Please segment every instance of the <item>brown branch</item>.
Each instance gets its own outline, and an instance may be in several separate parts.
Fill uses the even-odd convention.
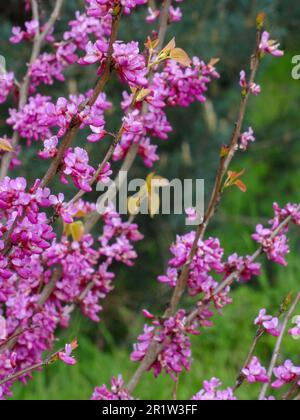
[[[118,7],[113,13],[112,30],[110,38],[109,43],[108,53],[103,73],[97,84],[95,88],[92,96],[90,100],[86,103],[82,104],[83,110],[85,106],[93,106],[109,80],[112,72],[113,50],[113,44],[116,42],[118,33],[121,16],[123,11],[122,7]],[[58,171],[66,151],[70,146],[79,130],[81,123],[76,115],[71,122],[68,130],[60,145],[56,158],[54,159],[47,172],[42,180],[41,185],[43,187],[47,186],[54,177]]]
[[[291,319],[300,301],[300,291],[299,291],[284,319],[280,335],[277,340],[271,361],[268,371],[268,376],[271,383],[272,374],[273,376],[273,371],[275,367],[280,354],[282,343],[286,330]],[[262,389],[259,396],[259,400],[264,400],[266,397],[267,392],[269,388],[269,383],[263,385]]]
[[[59,16],[64,0],[56,0],[55,6],[53,11],[42,33],[38,30],[36,34],[33,42],[33,46],[29,63],[27,71],[23,80],[21,84],[19,98],[18,109],[20,110],[26,105],[28,98],[30,82],[31,78],[30,73],[32,64],[36,61],[39,56],[41,52],[42,47],[46,37],[49,33],[54,25]],[[14,152],[10,153],[7,153],[3,156],[1,164],[0,179],[2,179],[7,175],[11,161],[14,155]],[[39,22],[39,15],[38,4],[37,0],[31,0],[31,3],[33,19]],[[12,146],[14,150],[15,150],[19,142],[20,137],[18,132],[15,131],[12,138]]]

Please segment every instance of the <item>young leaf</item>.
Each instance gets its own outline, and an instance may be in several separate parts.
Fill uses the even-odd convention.
[[[10,142],[7,140],[3,138],[0,138],[0,151],[9,152],[13,152],[14,150]]]
[[[176,48],[176,42],[174,37],[162,50],[160,54],[161,55],[165,54],[167,55],[171,54],[169,53]]]
[[[183,49],[179,48],[174,48],[170,53],[170,58],[174,60],[178,63],[186,67],[190,67],[192,63],[191,59],[190,58],[186,52]]]
[[[65,233],[67,236],[71,235],[73,239],[73,241],[78,242],[80,242],[84,234],[84,226],[82,222],[80,221],[78,221],[73,223],[65,226]]]

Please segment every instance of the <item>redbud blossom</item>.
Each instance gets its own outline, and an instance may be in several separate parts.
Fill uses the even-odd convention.
[[[257,357],[253,357],[250,363],[247,367],[242,370],[242,372],[248,382],[252,384],[258,382],[267,383],[270,381],[269,380],[266,369],[263,367]]]
[[[255,321],[255,325],[262,327],[266,330],[266,332],[276,337],[280,336],[279,324],[279,320],[277,317],[273,317],[269,315],[267,315],[267,313],[266,309],[261,309],[258,316]]]
[[[291,360],[288,360],[284,363],[285,364],[274,369],[274,374],[277,379],[276,381],[272,383],[272,387],[275,388],[280,388],[285,385],[295,381],[295,379],[300,387],[300,367],[295,367]]]

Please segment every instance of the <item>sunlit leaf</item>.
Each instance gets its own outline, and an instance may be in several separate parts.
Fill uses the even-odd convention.
[[[165,54],[169,55],[171,51],[175,49],[176,47],[176,41],[174,37],[162,50],[160,54],[160,55]]]
[[[141,102],[151,93],[151,89],[142,89],[137,96],[136,100],[137,102]]]
[[[1,138],[0,139],[0,151],[11,152],[15,151],[14,150],[11,144],[7,139]]]
[[[65,234],[68,236],[72,236],[74,242],[80,242],[84,234],[84,225],[82,221],[78,221],[67,225],[65,225]]]
[[[178,63],[186,67],[190,67],[192,63],[192,61],[188,55],[183,49],[179,48],[174,48],[170,53],[170,58],[174,60]]]

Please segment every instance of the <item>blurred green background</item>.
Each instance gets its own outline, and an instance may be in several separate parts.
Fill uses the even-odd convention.
[[[231,189],[226,195],[209,233],[220,238],[227,255],[235,251],[241,254],[251,253],[255,248],[251,235],[257,223],[267,221],[272,215],[272,202],[277,201],[281,204],[291,201],[299,202],[300,161],[300,146],[299,142],[300,82],[291,79],[292,57],[300,52],[300,3],[290,0],[201,0],[186,0],[182,5],[184,20],[170,29],[169,38],[175,35],[178,43],[192,55],[197,55],[208,61],[211,57],[220,57],[218,68],[222,78],[211,86],[206,105],[195,104],[188,109],[172,109],[168,114],[174,128],[169,141],[160,143],[160,162],[156,164],[155,171],[166,178],[204,178],[207,196],[211,189],[217,164],[220,145],[228,142],[235,120],[240,99],[238,85],[240,69],[248,69],[255,38],[255,17],[261,9],[267,13],[267,26],[274,38],[279,38],[287,54],[281,60],[269,57],[264,60],[257,82],[262,85],[263,93],[257,99],[252,97],[245,127],[251,126],[255,129],[257,141],[247,154],[239,154],[233,165],[234,170],[246,169],[245,181],[248,187],[247,195]],[[88,399],[96,385],[109,382],[111,377],[120,373],[127,379],[136,367],[129,360],[130,351],[144,323],[139,311],[146,307],[160,314],[169,298],[169,289],[157,283],[156,277],[164,272],[169,256],[169,247],[177,234],[185,231],[184,216],[160,216],[152,220],[142,216],[137,220],[146,239],[136,246],[140,257],[132,269],[116,267],[116,289],[105,302],[101,323],[97,326],[76,313],[70,330],[59,332],[59,342],[65,342],[77,336],[81,345],[77,353],[78,363],[74,368],[58,365],[47,368],[44,372],[34,374],[34,380],[26,387],[16,384],[14,399]],[[232,386],[245,357],[255,332],[253,321],[261,307],[275,313],[284,297],[299,286],[299,232],[295,228],[291,235],[291,251],[287,270],[264,260],[262,277],[250,284],[236,287],[233,293],[234,304],[226,308],[223,316],[216,316],[214,327],[194,339],[194,361],[191,373],[181,375],[178,397],[188,399],[201,388],[203,380],[217,375],[226,386]],[[8,69],[14,69],[20,76],[29,55],[27,47],[9,45],[8,40],[12,25],[23,24],[22,0],[0,3],[1,36],[0,41],[0,54],[6,56]],[[148,399],[167,399],[171,397],[172,381],[166,377],[155,380],[149,372],[136,392],[136,397]],[[50,89],[55,98],[69,91],[86,91],[94,77],[93,69],[83,69],[75,66],[68,70],[69,83],[63,92],[60,83]],[[144,24],[145,9],[123,20],[120,38],[126,40],[139,39],[142,43],[151,29]],[[40,145],[34,145],[23,154],[25,163],[17,173],[33,180],[44,172],[44,164],[35,157]],[[118,104],[122,88],[115,77],[107,88],[107,94],[115,105],[108,119],[112,132],[119,126],[121,114]],[[58,25],[58,34],[62,34],[75,11],[83,5],[82,1],[66,1],[62,18]],[[263,362],[267,365],[274,343],[274,338],[266,338],[257,351]],[[287,338],[284,348],[284,357],[292,357],[299,354],[299,343]],[[257,386],[245,386],[238,393],[239,398],[250,399],[257,397]],[[130,176],[146,177],[148,172],[139,160]],[[7,109],[0,107],[0,130],[4,133]],[[94,155],[97,162],[107,146],[103,141]],[[74,192],[69,186],[65,191],[70,198]],[[42,1],[46,11],[52,1]],[[294,363],[300,364],[300,356]],[[59,183],[52,188],[60,188]]]

